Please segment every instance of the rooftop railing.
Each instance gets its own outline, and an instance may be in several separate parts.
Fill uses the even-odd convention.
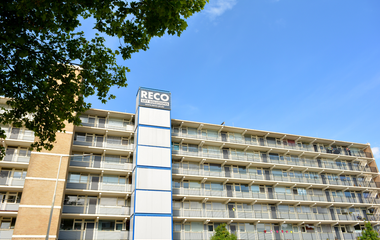
[[[310,144],[296,144],[298,143],[290,144],[284,144],[283,141],[269,141],[264,138],[260,138],[256,141],[248,140],[242,137],[235,138],[231,137],[226,134],[220,133],[211,135],[203,134],[200,132],[187,133],[172,131],[172,136],[200,139],[204,140],[217,141],[245,144],[260,146],[264,146],[271,147],[288,149],[304,151],[310,151],[314,152],[336,154],[341,155],[361,157],[373,158],[372,154],[364,151],[358,150],[349,149],[349,150],[338,147],[333,148],[333,147],[322,148],[317,147],[317,148]]]

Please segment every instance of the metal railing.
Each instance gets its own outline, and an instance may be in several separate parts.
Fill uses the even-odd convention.
[[[277,193],[275,192],[271,193],[265,192],[267,193],[254,192],[250,191],[244,192],[226,190],[226,188],[224,185],[224,190],[213,190],[202,188],[194,189],[196,188],[173,188],[172,193],[175,195],[187,195],[207,197],[228,197],[243,198],[264,199],[285,200],[308,201],[317,202],[315,201],[331,202],[354,203],[380,204],[380,199],[372,199],[363,197],[359,199],[358,197],[353,198],[349,198],[342,196],[337,196],[333,197],[330,193],[329,199],[324,195],[301,195],[281,193]]]
[[[112,184],[99,182],[97,183],[87,183],[67,182],[66,188],[69,189],[87,190],[102,191],[106,191],[125,192],[131,192],[131,184]]]
[[[94,168],[109,169],[128,170],[132,170],[132,163],[109,161],[108,162],[107,157],[103,156],[82,156],[78,155],[80,156],[71,157],[70,160],[70,166],[81,167],[89,167]]]
[[[342,155],[371,158],[373,157],[371,153],[363,152],[365,151],[349,150],[343,149],[339,147],[335,148],[329,147],[331,148],[325,148],[321,149],[319,148],[314,148],[314,146],[310,144],[302,144],[302,146],[296,144],[284,145],[282,141],[279,143],[276,141],[268,141],[264,138],[261,138],[256,141],[247,140],[244,138],[232,138],[226,135],[219,133],[216,135],[211,136],[205,135],[199,132],[189,134],[187,133],[172,131],[172,136],[200,139],[205,140],[227,142],[234,143],[247,144],[259,146],[263,146],[280,148],[297,150],[304,151],[310,151],[314,152],[335,154]]]
[[[361,168],[352,164],[351,163],[351,167],[347,165],[343,164],[335,164],[322,160],[319,163],[317,160],[303,159],[296,159],[289,157],[281,159],[280,158],[276,159],[272,159],[266,155],[259,157],[249,153],[233,154],[229,151],[226,153],[221,150],[218,152],[209,153],[201,151],[188,151],[176,150],[172,149],[172,154],[177,154],[179,155],[190,156],[208,158],[216,158],[226,160],[228,159],[233,160],[238,160],[250,162],[258,162],[278,164],[291,165],[309,167],[327,168],[334,169],[346,170],[359,171],[372,172],[376,169],[372,169],[368,166]]]
[[[191,169],[179,168],[174,165],[172,169],[173,174],[195,175],[202,176],[208,176],[223,177],[232,178],[251,179],[256,180],[275,181],[279,181],[301,183],[322,184],[339,185],[348,186],[352,186],[371,187],[376,188],[376,183],[372,181],[371,182],[365,181],[355,181],[357,182],[347,180],[343,181],[339,179],[330,179],[327,177],[322,178],[320,174],[316,179],[315,175],[309,178],[297,176],[289,176],[289,174],[286,176],[282,175],[266,174],[265,173],[259,174],[252,172],[247,171],[246,173],[230,171],[229,172],[222,169],[219,171],[206,171],[200,167]]]
[[[74,145],[85,146],[95,147],[104,148],[116,149],[127,150],[132,150],[134,146],[134,144],[129,144],[125,145],[121,144],[113,144],[105,142],[98,142],[94,141],[90,142],[84,141],[79,141],[75,140],[74,143]]]
[[[330,233],[317,233],[319,232],[311,233],[297,232],[282,230],[274,231],[276,230],[260,231],[261,232],[255,231],[251,232],[247,231],[241,231],[240,229],[236,228],[236,230],[231,232],[236,235],[237,239],[246,240],[246,239],[253,240],[286,240],[290,239],[303,240],[314,240],[337,239],[336,234],[332,232]],[[184,231],[183,230],[179,232],[173,231],[173,239],[178,240],[192,240],[196,239],[200,240],[204,239],[205,240],[209,240],[215,232],[211,231],[202,231],[198,232]],[[356,234],[357,233],[349,233],[352,234],[352,238],[347,236],[345,239],[356,239],[356,237],[361,235],[360,233]]]
[[[21,178],[5,177],[0,177],[0,186],[24,186],[25,180],[26,179]]]
[[[3,161],[8,162],[16,162],[29,163],[30,160],[30,156],[21,156],[18,154],[8,154],[4,157]]]
[[[34,132],[23,128],[11,128],[11,130],[7,127],[1,126],[1,129],[5,131],[6,137],[6,139],[13,140],[21,140],[30,141],[34,141]]]
[[[96,240],[125,239],[129,239],[129,231],[122,230],[120,231],[103,231],[99,230],[96,228],[92,229],[88,230],[90,231],[84,230],[60,230],[59,233],[58,239],[61,240],[69,240],[88,239]],[[86,236],[86,238],[83,237]]]
[[[130,207],[126,206],[112,206],[98,205],[100,204],[92,205],[87,204],[83,205],[63,205],[63,209],[62,211],[63,213],[82,214],[90,214],[109,215],[129,215],[130,213]]]
[[[126,124],[123,126],[117,125],[113,125],[109,123],[101,123],[97,122],[89,123],[83,123],[82,121],[81,125],[87,127],[91,127],[107,129],[111,130],[128,131],[133,131],[134,129],[134,124]]]

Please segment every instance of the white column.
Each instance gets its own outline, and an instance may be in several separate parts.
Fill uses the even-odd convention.
[[[132,177],[131,213],[130,234],[130,239],[172,239],[172,193],[171,189],[172,177],[171,144],[171,120],[170,111],[171,97],[170,92],[152,89],[140,88],[137,95],[135,139],[134,163]]]

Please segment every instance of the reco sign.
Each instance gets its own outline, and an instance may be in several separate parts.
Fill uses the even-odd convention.
[[[140,98],[139,105],[142,106],[157,108],[165,109],[169,109],[171,108],[170,103],[171,101],[170,96],[171,94],[166,92],[162,92],[158,91],[141,89],[140,92]]]

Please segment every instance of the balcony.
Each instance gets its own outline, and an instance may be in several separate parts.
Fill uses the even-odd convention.
[[[201,168],[201,165],[196,165],[194,164],[188,168],[183,168],[179,167],[181,163],[173,163],[172,173],[174,174],[193,175],[205,177],[211,176],[214,177],[221,177],[230,179],[233,178],[249,180],[260,180],[264,181],[285,182],[301,183],[303,184],[307,183],[312,184],[325,184],[347,186],[369,187],[376,188],[376,183],[372,181],[362,181],[354,177],[352,179],[348,177],[340,178],[327,176],[318,174],[314,172],[307,172],[303,173],[301,172],[291,172],[290,174],[287,172],[279,174],[271,174],[269,170],[265,170],[264,173],[258,174],[255,169],[249,169],[243,168],[243,170],[239,169],[238,171],[226,171],[227,167],[231,170],[231,166],[225,166],[223,169],[219,166],[219,171],[208,171]]]
[[[315,202],[324,202],[345,203],[376,204],[380,204],[380,199],[375,199],[363,197],[357,197],[359,196],[349,198],[344,196],[332,196],[330,192],[328,196],[322,193],[319,195],[315,194],[311,195],[301,192],[297,194],[289,193],[282,193],[271,192],[267,189],[263,192],[254,192],[250,190],[246,191],[240,191],[228,190],[234,187],[228,188],[224,185],[224,190],[216,190],[201,188],[173,188],[172,192],[174,196],[178,195],[187,196],[196,196],[204,198],[219,198],[221,197],[226,198],[255,199],[261,202],[267,202],[273,199],[272,203],[279,202],[285,200],[296,202],[302,201]]]
[[[112,215],[114,216],[119,215],[124,217],[128,215],[130,215],[130,207],[109,206],[99,205],[92,205],[88,204],[88,205],[77,206],[69,205],[65,205],[64,204],[62,213],[66,214],[85,214],[106,215]]]
[[[215,218],[219,219],[222,218],[232,219],[236,218],[243,219],[263,219],[280,220],[293,221],[300,221],[298,222],[316,220],[321,221],[330,221],[334,220],[345,221],[362,221],[366,218],[360,215],[344,214],[339,214],[341,215],[327,213],[328,209],[323,209],[325,213],[314,213],[310,212],[306,213],[299,213],[296,211],[263,211],[254,209],[254,210],[243,211],[235,210],[237,211],[227,210],[215,210],[193,209],[182,209],[173,209],[173,217],[188,218],[202,218],[206,219]],[[375,221],[379,221],[378,217]]]
[[[7,147],[6,150],[6,154],[3,160],[3,162],[24,163],[29,163],[30,159],[31,151],[26,148],[12,147]]]
[[[131,184],[114,184],[98,182],[83,183],[73,182],[67,182],[66,186],[67,190],[85,190],[100,191],[104,191],[117,192],[124,193],[131,192]]]
[[[3,186],[23,187],[25,182],[25,175],[24,178],[22,178],[6,177],[2,176],[3,174],[1,170],[0,175],[0,187]]]
[[[128,159],[125,159],[123,163],[123,159],[122,157],[120,161],[120,157],[116,160],[113,158],[105,156],[97,156],[93,155],[95,156],[79,156],[71,157],[70,160],[70,166],[75,167],[97,168],[100,169],[113,169],[126,171],[127,170],[131,171],[132,169],[132,163],[130,163],[124,162]]]
[[[129,231],[103,231],[96,229],[88,229],[86,230],[60,230],[59,233],[58,239],[61,240],[73,240],[84,239],[80,237],[85,236],[87,237],[85,239],[100,240],[112,240],[129,239]],[[91,235],[91,238],[88,237]]]
[[[24,128],[9,127],[5,126],[0,126],[3,131],[4,129],[6,136],[6,140],[17,140],[30,141],[30,142],[34,141],[34,132],[26,129]]]
[[[66,195],[63,207],[63,214],[89,214],[102,215],[106,216],[108,215],[113,216],[118,216],[123,217],[120,219],[125,219],[126,215],[130,215],[130,211],[129,200],[125,199],[125,197],[103,197],[99,198],[91,196]]]
[[[253,232],[241,230],[235,226],[233,231],[229,231],[237,235],[237,239],[264,240],[286,240],[290,239],[301,240],[318,240],[333,239],[337,239],[336,234],[332,232],[328,233],[319,233],[295,232],[288,230],[269,230],[264,232],[252,231]],[[206,240],[210,239],[214,232],[212,231],[207,231],[202,231],[197,232],[189,231],[185,231],[173,232],[173,239],[178,240],[187,240],[202,239]],[[361,232],[355,233],[343,233],[339,232],[341,239],[354,240],[361,236]]]
[[[96,116],[81,115],[80,118],[82,122],[81,125],[84,127],[100,128],[103,129],[121,131],[134,131],[134,123],[130,120],[115,118],[108,118]]]
[[[12,239],[13,231],[13,229],[9,229],[7,230],[1,229],[0,232],[0,239]]]
[[[232,143],[253,145],[254,146],[263,146],[271,148],[280,148],[290,150],[294,150],[305,151],[330,154],[350,156],[360,157],[373,158],[372,154],[358,149],[348,149],[348,150],[343,147],[325,146],[319,147],[312,144],[304,143],[298,143],[292,140],[289,141],[285,140],[268,139],[261,137],[254,141],[250,138],[245,138],[240,135],[235,135],[234,137],[230,137],[227,133],[215,133],[208,135],[196,130],[187,133],[182,131],[178,131],[178,128],[172,130],[172,136],[181,138],[188,138],[215,141]]]
[[[172,154],[183,156],[188,156],[202,158],[211,158],[225,160],[234,160],[251,162],[260,163],[264,163],[279,164],[291,166],[301,166],[306,167],[325,168],[334,170],[351,171],[356,171],[375,172],[377,169],[373,167],[371,168],[367,166],[365,167],[361,167],[357,164],[337,162],[326,161],[317,159],[303,158],[299,158],[296,156],[285,156],[287,157],[276,155],[269,156],[265,152],[260,155],[256,155],[252,153],[241,152],[237,152],[233,153],[228,150],[222,150],[211,152],[213,153],[208,152],[195,150],[191,151],[186,151],[173,149]]]
[[[74,145],[84,146],[102,148],[116,149],[125,150],[133,150],[134,145],[132,144],[115,144],[104,142],[94,142],[78,141],[74,141]]]

